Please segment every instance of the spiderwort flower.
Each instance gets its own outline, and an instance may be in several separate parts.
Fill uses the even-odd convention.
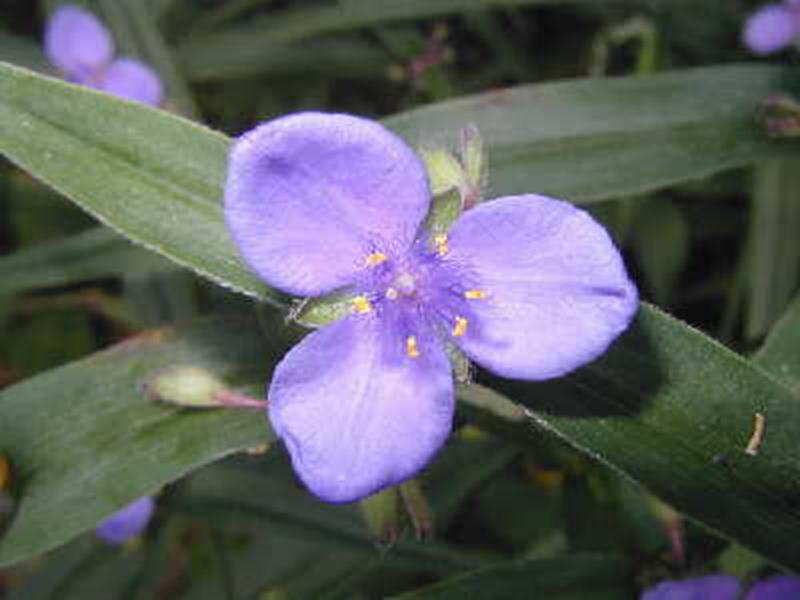
[[[68,81],[97,89],[121,97],[157,107],[162,98],[162,86],[159,78],[151,68],[136,60],[125,58],[114,59],[114,43],[110,33],[92,13],[73,5],[63,5],[57,9],[47,22],[45,34],[45,51],[50,62],[59,69]]]
[[[152,497],[146,496],[133,502],[101,522],[95,529],[96,535],[109,544],[118,545],[139,534],[146,528],[154,511],[155,503]]]
[[[740,597],[740,583],[735,577],[719,574],[715,574],[704,577],[679,581],[665,581],[644,591],[640,600],[735,600]],[[794,600],[800,597],[800,578],[789,576],[778,575],[756,582],[744,596],[744,600]]]
[[[402,140],[376,122],[347,115],[308,112],[290,115],[265,123],[241,137],[232,149],[225,191],[225,215],[230,232],[244,258],[265,282],[292,295],[317,297],[336,291],[352,294],[350,313],[305,337],[277,366],[268,393],[269,417],[276,433],[286,442],[296,472],[311,491],[329,502],[351,502],[414,476],[443,444],[450,432],[454,406],[454,385],[445,344],[454,344],[484,368],[507,377],[537,380],[560,376],[599,356],[628,325],[637,307],[637,293],[609,236],[588,214],[564,202],[533,194],[500,198],[464,212],[446,234],[430,239],[420,228],[431,203],[425,166]]]
[[[642,593],[641,600],[737,600],[740,584],[736,578],[728,575],[717,574],[698,578],[679,581],[664,581]]]
[[[743,32],[743,40],[746,46],[754,53],[760,55],[768,54],[782,49],[791,44],[800,37],[800,0],[785,0],[781,3],[767,4],[751,15],[748,19]]]

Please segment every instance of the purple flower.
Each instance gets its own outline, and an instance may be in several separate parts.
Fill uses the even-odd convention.
[[[466,211],[445,234],[432,239],[420,228],[431,202],[425,166],[401,139],[376,122],[343,114],[298,113],[268,122],[239,138],[231,152],[225,195],[225,215],[231,234],[247,262],[269,284],[292,295],[315,297],[335,292],[351,295],[349,314],[305,337],[277,366],[268,392],[269,414],[274,430],[286,442],[297,475],[320,499],[348,503],[415,476],[448,438],[454,409],[454,385],[446,347],[455,345],[481,366],[502,376],[535,380],[558,377],[598,357],[628,325],[638,306],[637,293],[607,232],[586,213],[562,201],[535,195],[504,197]]]
[[[162,98],[162,85],[156,73],[146,65],[136,60],[123,58],[114,59],[114,44],[109,32],[92,13],[73,5],[63,5],[55,11],[46,25],[45,40],[45,51],[51,63],[57,67],[68,81],[101,90],[116,96],[150,105],[157,106]]]
[[[760,55],[768,54],[782,49],[795,41],[800,35],[800,0],[784,0],[784,2],[769,4],[761,8],[748,18],[743,34],[743,40],[746,46],[754,53]]]
[[[740,586],[739,582],[735,577],[724,575],[713,575],[704,577],[679,581],[665,581],[643,592],[640,600],[736,600]]]
[[[138,535],[145,529],[149,522],[155,507],[153,497],[145,496],[133,502],[100,523],[95,530],[96,535],[109,544],[121,544],[131,538]]]
[[[717,574],[704,577],[679,581],[665,581],[644,591],[640,600],[735,600],[739,597],[740,583],[735,577]],[[754,584],[745,596],[745,600],[800,600],[800,578],[778,575],[761,581]]]
[[[800,599],[800,578],[792,576],[778,575],[756,583],[752,587],[746,596],[746,600],[796,600]]]

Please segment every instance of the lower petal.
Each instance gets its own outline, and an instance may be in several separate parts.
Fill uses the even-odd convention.
[[[311,334],[289,352],[276,369],[269,391],[269,417],[276,432],[286,443],[296,472],[307,487],[321,499],[331,502],[352,502],[412,477],[426,465],[445,441],[451,429],[454,406],[454,393],[449,361],[438,343],[425,343],[414,358],[392,349],[403,337],[372,316],[359,316],[345,318]]]
[[[560,376],[592,360],[604,352],[615,338],[627,328],[638,306],[637,291],[629,279],[618,251],[603,227],[585,212],[564,202],[540,196],[527,195],[503,198],[483,204],[464,213],[449,231],[449,258],[464,271],[465,277],[479,292],[467,301],[470,325],[464,335],[453,339],[468,356],[489,370],[508,377],[538,380]]]
[[[98,88],[115,96],[153,106],[159,105],[162,99],[163,92],[161,82],[157,74],[149,67],[138,61],[130,59],[118,59],[111,64],[105,72]]]

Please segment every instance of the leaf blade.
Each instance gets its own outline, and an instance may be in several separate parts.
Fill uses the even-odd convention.
[[[238,450],[273,440],[273,436],[263,415],[240,411],[184,411],[148,400],[141,385],[166,366],[187,364],[206,368],[230,383],[257,381],[263,376],[264,365],[275,361],[275,352],[259,333],[258,327],[251,321],[209,320],[178,330],[167,328],[139,336],[93,356],[27,380],[0,393],[0,451],[9,457],[17,477],[18,510],[0,540],[0,565],[9,564],[44,551],[66,541],[139,496],[156,492],[158,488],[195,468]]]

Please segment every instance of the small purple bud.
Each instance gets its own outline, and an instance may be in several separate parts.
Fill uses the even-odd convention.
[[[781,4],[768,4],[749,17],[743,33],[743,42],[752,52],[758,55],[764,55],[778,51],[791,44],[800,35],[800,3],[794,2],[789,2]]]
[[[136,60],[123,58],[114,60],[114,44],[110,33],[100,20],[91,13],[77,6],[67,4],[58,8],[47,22],[45,33],[45,50],[50,62],[60,70],[63,77],[68,81],[100,90],[116,96],[154,106],[160,105],[163,95],[162,84],[157,74],[150,67]]]
[[[145,529],[149,522],[156,504],[151,496],[145,496],[133,502],[100,523],[95,530],[96,535],[109,544],[118,545],[123,543],[129,539],[138,535]]]

